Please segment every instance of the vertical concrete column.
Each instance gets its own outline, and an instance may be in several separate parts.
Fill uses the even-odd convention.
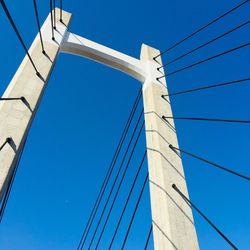
[[[163,115],[168,116],[172,116],[171,106],[169,98],[163,99],[162,95],[168,94],[165,79],[161,79],[159,83],[156,78],[163,75],[163,71],[159,72],[156,68],[162,65],[161,58],[157,58],[157,63],[153,58],[159,54],[159,51],[143,44],[141,54],[141,59],[146,65],[149,77],[145,82],[143,88],[143,92],[145,119],[148,160],[148,165],[150,188],[150,194],[152,215],[153,231],[154,246],[156,250],[194,250],[199,249],[192,213],[191,209],[173,189],[171,184],[176,184],[181,191],[188,197],[188,193],[181,158],[169,148],[169,143],[178,147],[178,144],[174,122],[172,121],[167,122],[162,119]]]
[[[21,149],[30,128],[33,119],[35,115],[48,81],[50,75],[56,60],[60,46],[66,32],[71,19],[71,14],[63,11],[63,23],[59,22],[60,16],[60,9],[55,9],[57,20],[56,19],[55,41],[52,40],[51,19],[49,14],[41,30],[43,36],[46,55],[42,53],[41,43],[38,34],[29,50],[29,52],[41,76],[37,76],[35,71],[26,55],[13,78],[2,97],[9,98],[24,97],[24,100],[6,101],[0,101],[0,145],[2,145],[7,138],[11,138],[10,142],[6,144],[0,152],[0,202],[2,198],[7,186],[14,168],[14,164]]]

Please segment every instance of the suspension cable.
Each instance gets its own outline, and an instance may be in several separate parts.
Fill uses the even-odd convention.
[[[56,0],[53,0],[53,7],[54,21],[54,28],[56,31]]]
[[[204,162],[208,164],[216,167],[232,174],[247,180],[249,181],[250,179],[250,177],[246,176],[243,175],[234,171],[224,167],[220,165],[203,158],[194,154],[190,153],[186,151],[173,146],[173,145],[170,144],[169,147],[171,149],[175,152],[178,153],[175,151],[178,151],[185,154],[197,159]]]
[[[105,192],[111,176],[115,166],[118,156],[120,153],[121,149],[126,137],[130,127],[136,111],[140,100],[142,95],[141,89],[140,89],[136,98],[128,118],[120,139],[114,154],[106,175],[103,182],[97,198],[93,207],[87,223],[78,246],[78,250],[83,248],[80,246],[84,244],[88,233],[92,225],[93,221],[95,217],[102,199]]]
[[[181,55],[165,64],[161,65],[163,66],[158,67],[158,70],[173,63],[178,61],[183,58],[204,47],[220,39],[236,31],[241,28],[242,28],[250,23],[249,19],[248,21],[244,22],[230,30],[226,32],[221,35],[220,35],[197,47]]]
[[[201,210],[185,196],[178,188],[174,183],[172,186],[172,187],[181,197],[189,206],[194,208],[212,227],[216,232],[224,238],[233,249],[238,250],[238,248],[223,234],[215,225]]]
[[[146,153],[148,153],[145,151],[144,155],[141,161],[140,165],[138,169],[132,185],[130,189],[129,193],[126,199],[126,202],[124,206],[121,214],[116,227],[114,234],[113,234],[111,242],[109,246],[109,250],[110,250],[113,244],[115,238],[120,226],[122,220],[128,204],[130,200],[132,194],[136,183],[138,179],[138,177],[142,168],[144,161],[146,157]]]
[[[133,140],[137,129],[139,125],[140,120],[143,112],[142,112],[133,131],[131,138],[129,142],[125,153],[122,160],[122,163],[121,163],[117,173],[114,181],[111,188],[107,199],[103,208],[97,224],[96,228],[94,232],[94,234],[92,238],[94,239],[95,235],[97,232],[98,228],[100,224],[105,211],[106,211],[107,206],[112,194],[117,181],[122,168],[124,162],[128,152]],[[88,234],[90,230],[91,226],[90,226],[83,242],[81,248],[82,249],[86,240],[88,236]]]
[[[25,97],[21,96],[23,97],[6,98],[2,97],[1,99],[0,97],[0,101],[9,101],[20,100],[24,102],[25,101],[26,101]]]
[[[150,239],[152,232],[153,227],[151,224],[150,228],[147,238],[146,243],[144,249],[145,250],[147,250]]]
[[[107,216],[105,222],[101,231],[101,233],[98,239],[98,240],[97,244],[95,248],[96,250],[99,244],[105,229],[109,218],[113,208],[118,195],[124,179],[126,175],[128,169],[136,147],[138,143],[140,137],[144,126],[144,120],[143,122],[140,129],[136,139],[134,145],[132,149],[127,163],[123,172],[122,176],[118,185],[118,187],[112,202]],[[92,244],[95,237],[95,233],[92,238],[91,242],[88,249],[90,249]],[[95,231],[96,233],[98,229],[100,224],[98,224]]]
[[[245,82],[250,80],[250,78],[244,78],[242,79],[234,80],[230,81],[217,84],[208,86],[201,87],[183,91],[171,93],[166,95],[162,95],[162,98],[169,96],[174,96],[178,95],[183,94],[194,92],[208,89],[219,87],[230,85],[232,84]]]
[[[106,190],[109,181],[113,171],[120,152],[130,127],[137,108],[142,95],[141,89],[140,89],[134,103],[128,119],[124,128],[122,135],[120,139],[114,155],[103,183],[97,199],[93,208],[90,216],[81,238],[80,242],[78,246],[78,249],[82,249],[82,245],[84,245],[86,239],[95,217],[101,201]]]
[[[19,40],[27,55],[32,65],[36,72],[36,75],[40,77],[41,76],[36,67],[33,60],[30,55],[28,50],[19,32],[13,20],[5,3],[4,0],[1,0],[0,2],[5,13],[7,17]]]
[[[63,7],[62,0],[60,0],[60,22],[63,23],[62,15],[62,11]]]
[[[52,0],[50,0],[50,10],[51,24],[52,38],[53,41],[55,41],[54,30],[53,15],[53,7]]]
[[[129,226],[127,230],[126,235],[124,239],[123,244],[121,249],[123,250],[125,246],[128,236],[130,232],[131,227],[133,223],[135,216],[139,206],[142,196],[144,190],[148,179],[148,174],[147,174],[142,187],[141,191],[139,196],[134,210],[133,213],[132,217],[130,221]]]
[[[243,2],[234,7],[228,11],[224,13],[218,17],[211,21],[207,24],[203,26],[183,39],[178,42],[174,44],[170,47],[162,52],[158,55],[153,58],[156,59],[162,55],[168,52],[176,47],[185,41],[189,39],[200,32],[213,24],[221,19],[225,17],[239,8],[244,5],[248,3],[250,1],[248,0],[247,0]]]
[[[12,140],[9,136],[9,138],[6,138],[5,142],[0,146],[0,151],[4,148],[6,144],[8,144],[12,142]]]
[[[187,66],[164,75],[157,78],[158,81],[166,76],[170,76],[185,70],[201,64],[205,62],[209,61],[222,56],[230,53],[235,51],[246,47],[250,45],[250,42],[243,44],[236,47],[230,49],[221,53],[215,55],[202,60]]]
[[[9,183],[5,192],[5,193],[2,204],[0,210],[0,222],[1,224],[4,214],[9,198],[12,188],[15,178],[19,165],[21,160],[26,143],[27,140],[27,136],[22,147],[17,157],[17,159],[12,173],[11,176]],[[12,139],[11,140],[12,142]]]
[[[206,118],[190,117],[174,117],[166,116],[162,116],[163,119],[167,121],[167,119],[184,120],[190,120],[201,121],[218,122],[235,123],[250,123],[250,120],[238,120],[224,119],[210,118]]]
[[[41,30],[41,26],[40,24],[38,11],[37,4],[36,0],[33,0],[35,13],[37,25],[38,27],[40,39],[41,43],[42,51],[43,54],[47,53],[45,51],[42,35]]]

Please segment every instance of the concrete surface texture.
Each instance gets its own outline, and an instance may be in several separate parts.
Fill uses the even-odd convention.
[[[177,137],[174,122],[170,121],[168,122],[162,119],[162,116],[172,116],[171,104],[169,98],[161,98],[168,93],[165,78],[157,81],[157,78],[165,73],[156,69],[163,63],[159,57],[155,61],[153,58],[159,54],[159,51],[143,44],[141,54],[141,60],[145,61],[151,66],[147,69],[153,71],[149,74],[154,76],[152,81],[148,81],[144,84],[143,89],[144,108],[148,158],[151,206],[153,228],[154,244],[155,250],[185,250],[190,249],[194,250],[199,249],[198,242],[191,209],[177,193],[172,187],[174,183],[188,198],[188,193],[181,158],[169,148],[170,144],[178,146]]]

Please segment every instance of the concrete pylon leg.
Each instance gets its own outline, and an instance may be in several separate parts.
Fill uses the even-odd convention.
[[[60,14],[60,10],[56,8],[57,23],[55,33],[55,41],[52,40],[52,34],[50,19],[49,15],[41,29],[45,47],[46,55],[42,54],[42,50],[38,34],[29,50],[29,52],[41,76],[37,76],[35,71],[27,56],[24,59],[5,92],[2,97],[9,98],[24,97],[26,100],[6,101],[0,102],[0,130],[1,134],[0,141],[0,146],[5,142],[6,138],[11,138],[11,141],[4,146],[0,152],[0,202],[2,198],[7,186],[14,168],[14,164],[21,149],[38,107],[42,96],[45,89],[59,51],[59,48],[66,32],[71,19],[71,14],[63,11],[63,23],[59,22]]]
[[[169,144],[178,145],[174,122],[172,121],[167,122],[162,119],[163,115],[168,116],[172,116],[171,106],[168,97],[165,101],[161,96],[168,93],[166,85],[165,79],[161,79],[161,83],[155,79],[163,74],[156,69],[161,65],[161,59],[157,57],[157,62],[152,58],[159,54],[159,51],[143,44],[141,54],[141,59],[147,66],[151,78],[144,83],[143,90],[143,94],[145,118],[146,134],[148,158],[148,164],[150,188],[150,194],[152,215],[154,246],[156,250],[195,250],[199,249],[198,242],[191,209],[173,189],[171,184],[176,184],[187,197],[188,193],[181,158],[169,148]]]

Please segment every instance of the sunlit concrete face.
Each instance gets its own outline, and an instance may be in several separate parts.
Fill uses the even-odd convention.
[[[159,54],[159,51],[143,44],[141,54],[141,60],[148,64],[148,73],[151,77],[148,78],[144,84],[143,89],[144,108],[148,158],[148,162],[151,206],[153,229],[154,247],[158,250],[184,250],[189,249],[195,250],[199,249],[198,242],[191,209],[177,193],[172,187],[174,183],[188,198],[188,193],[181,158],[169,148],[170,144],[178,146],[177,137],[174,122],[172,121],[166,122],[161,116],[172,116],[171,104],[169,98],[161,96],[168,94],[165,78],[157,81],[157,77],[164,75],[163,68],[160,73],[157,69],[161,64],[161,58],[158,57],[156,62],[153,58]]]
[[[59,21],[60,15],[60,11],[56,8],[57,23],[56,21],[57,30],[55,30],[55,41],[52,40],[52,33],[50,20],[50,16],[48,16],[41,30],[44,40],[46,55],[42,53],[41,43],[38,34],[29,50],[30,54],[41,76],[42,77],[38,77],[32,65],[27,56],[25,57],[9,85],[3,95],[4,98],[21,97],[25,97],[25,101],[18,100],[12,101],[4,101],[0,102],[0,129],[1,133],[0,142],[0,146],[7,138],[11,138],[11,143],[6,144],[0,153],[0,201],[8,183],[14,167],[17,156],[27,135],[33,119],[35,115],[48,80],[59,52],[60,45],[69,25],[71,18],[71,14],[63,11],[63,24]]]
[[[68,32],[65,36],[64,40],[61,46],[61,52],[67,53],[75,55],[84,57],[98,62],[121,71],[133,77],[141,82],[144,82],[147,74],[145,65],[142,61],[125,54],[112,49],[102,45],[94,42],[75,34]]]

